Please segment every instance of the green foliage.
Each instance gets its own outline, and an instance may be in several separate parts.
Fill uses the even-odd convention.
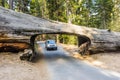
[[[111,13],[113,13],[113,0],[96,0],[96,5],[95,3],[96,8],[95,9],[97,14],[96,17],[99,21],[100,22],[98,22],[100,26],[97,28],[101,28],[104,29],[109,28],[109,25],[111,21]]]
[[[4,6],[5,2],[4,0],[0,0],[0,6],[6,7],[5,6],[5,4]]]
[[[112,15],[112,19],[111,23],[110,28],[111,29],[115,31],[119,31],[120,33],[120,6],[119,8],[120,4],[120,0],[114,0],[113,6],[114,5],[113,9],[113,13],[110,15]]]
[[[61,43],[68,44],[78,45],[77,44],[77,36],[69,35],[64,35],[66,34],[62,35],[59,35],[59,39]]]
[[[49,18],[55,20],[65,22],[67,21],[66,15],[66,11],[65,8],[66,10],[66,5],[64,0],[47,0],[47,6],[49,13]]]
[[[120,0],[13,0],[14,4],[13,5],[15,11],[23,12],[26,13],[39,17],[59,21],[71,23],[79,25],[82,25],[87,27],[91,27],[103,29],[111,29],[116,31],[120,31],[120,26],[119,28],[120,22]],[[8,8],[9,8],[9,0],[0,0],[0,6],[2,6]]]
[[[30,5],[30,14],[31,14],[38,17],[47,18],[49,17],[48,12],[47,6],[47,2],[44,0],[31,0]]]
[[[22,0],[24,1],[20,0],[14,0],[13,4],[14,3],[15,3],[14,6],[14,10],[20,12],[29,13],[29,6],[30,0]]]
[[[9,8],[9,4],[8,4],[7,0],[0,0],[0,6],[2,6],[6,8]]]

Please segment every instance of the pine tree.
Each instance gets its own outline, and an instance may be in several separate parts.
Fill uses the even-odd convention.
[[[5,6],[5,0],[0,0],[0,6],[6,7]]]

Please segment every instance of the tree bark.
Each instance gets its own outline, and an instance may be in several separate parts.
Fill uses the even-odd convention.
[[[5,0],[2,0],[2,6],[5,7]]]
[[[13,10],[13,0],[9,0],[9,8]]]
[[[90,28],[82,26],[75,25],[66,23],[58,22],[50,20],[46,20],[41,18],[34,17],[30,15],[17,12],[11,11],[13,10],[6,9],[2,7],[0,7],[0,33],[1,35],[6,34],[10,34],[15,35],[16,33],[16,36],[20,35],[25,36],[29,35],[30,36],[34,36],[38,34],[44,34],[48,32],[51,33],[58,32],[60,32],[56,34],[59,34],[64,33],[64,32],[72,34],[76,34],[75,35],[80,37],[80,40],[78,40],[82,45],[85,40],[85,39],[89,39],[91,43],[90,49],[93,50],[99,51],[100,50],[106,51],[107,50],[120,50],[120,32],[108,31],[110,30],[102,29]],[[22,40],[19,38],[17,39],[17,38],[10,37],[10,39],[6,38],[6,40],[2,40],[3,36],[1,38],[0,36],[1,42],[8,43],[17,42],[21,42],[18,40],[19,39],[23,42],[25,40]],[[25,39],[24,37],[23,39]],[[14,40],[15,38],[16,40]],[[34,41],[33,39],[32,41]]]

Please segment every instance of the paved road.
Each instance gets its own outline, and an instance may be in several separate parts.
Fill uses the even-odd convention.
[[[51,76],[49,80],[120,80],[120,74],[119,74],[109,71],[104,70],[91,66],[90,65],[83,62],[70,56],[69,55],[61,46],[59,46],[57,51],[47,51],[45,48],[45,46],[43,42],[41,43],[39,43],[39,45],[42,49],[42,54],[43,52],[45,62],[47,66],[48,72],[49,70],[49,75]]]

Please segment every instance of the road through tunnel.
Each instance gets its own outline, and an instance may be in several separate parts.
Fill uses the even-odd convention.
[[[59,34],[59,36],[63,35],[61,36],[66,35],[71,35],[77,37],[75,40],[76,40],[76,43],[74,43],[78,46],[79,52],[79,53],[83,55],[86,54],[89,49],[89,48],[91,44],[91,43],[90,39],[86,36],[84,36],[79,34],[64,32],[52,32],[48,33],[44,33],[32,35],[30,39],[30,43],[32,50],[33,53],[32,54],[29,61],[35,60],[34,59],[37,55],[36,49],[35,48],[36,38],[39,36],[47,35],[47,38],[48,36],[49,35],[53,35],[51,37],[56,37],[54,38],[56,41],[57,43],[57,39],[59,39],[58,43],[59,42],[64,41],[60,39],[62,38],[58,38],[58,36]],[[48,39],[48,38],[45,39],[43,37],[43,41],[44,40]],[[68,40],[70,39],[66,39]],[[56,36],[53,36],[54,35]],[[50,38],[51,39],[53,38]],[[69,41],[67,41],[67,42],[68,42]]]

